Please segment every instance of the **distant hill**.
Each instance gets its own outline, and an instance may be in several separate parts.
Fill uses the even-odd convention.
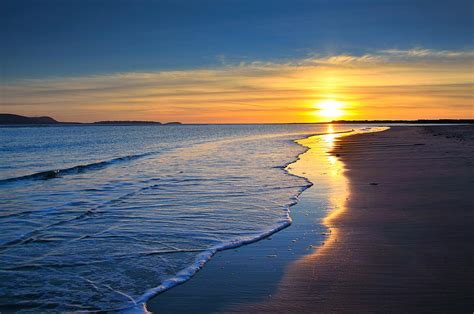
[[[137,121],[131,120],[105,121],[101,121],[90,123],[66,122],[61,122],[54,119],[50,117],[45,116],[39,117],[28,117],[19,115],[11,114],[0,114],[0,125],[50,125],[48,124],[74,125],[78,124],[83,125],[162,125],[162,122],[150,121]],[[179,122],[170,122],[163,125],[177,125],[182,124]]]
[[[37,117],[28,117],[19,115],[11,114],[0,114],[0,124],[6,125],[23,124],[58,124],[59,122],[54,119],[50,117],[45,116]]]

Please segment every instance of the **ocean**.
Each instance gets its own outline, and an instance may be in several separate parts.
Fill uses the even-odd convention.
[[[187,280],[218,251],[254,242],[288,226],[291,222],[290,206],[296,203],[298,195],[311,184],[307,179],[292,175],[284,169],[307,149],[294,140],[328,132],[325,125],[295,124],[291,125],[195,125],[10,127],[0,128],[0,216],[2,231],[0,235],[0,309],[49,310],[68,311],[119,310],[136,306],[152,296]],[[332,128],[333,132],[352,130],[352,126],[337,125]]]

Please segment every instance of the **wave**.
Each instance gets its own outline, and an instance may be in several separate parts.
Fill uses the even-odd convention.
[[[60,169],[51,170],[43,171],[27,175],[9,178],[0,180],[0,185],[4,185],[21,181],[43,181],[63,177],[68,175],[72,175],[85,173],[90,171],[94,171],[101,170],[110,166],[115,165],[119,163],[127,162],[135,160],[152,155],[157,154],[157,152],[149,152],[141,154],[131,155],[119,157],[108,160],[102,161]]]
[[[153,151],[140,154],[130,155],[115,158],[108,160],[90,163],[89,164],[79,165],[61,169],[56,169],[43,171],[21,176],[8,178],[4,179],[0,179],[0,186],[22,181],[44,181],[52,179],[59,178],[69,175],[82,174],[91,171],[101,170],[110,166],[120,163],[132,161],[152,155],[155,155],[162,152]],[[274,167],[277,168],[284,169],[287,165]],[[344,133],[354,131],[353,130],[349,131],[335,132],[333,133]],[[311,136],[322,135],[326,133],[316,133]],[[221,140],[220,143],[224,143],[231,140]],[[239,140],[247,140],[250,138],[247,138]],[[270,137],[276,137],[274,135]],[[277,136],[283,136],[282,134]],[[236,141],[234,138],[232,141]],[[218,142],[214,142],[215,145]]]
[[[96,217],[100,215],[99,210],[113,204],[121,202],[139,193],[149,190],[166,186],[169,184],[179,182],[187,182],[206,181],[209,179],[197,178],[184,178],[182,179],[168,179],[166,183],[163,183],[148,185],[141,187],[128,193],[123,194],[115,198],[111,199],[99,204],[90,204],[87,202],[81,201],[67,202],[56,207],[51,207],[40,210],[41,213],[55,212],[59,211],[62,206],[84,206],[88,207],[85,211],[73,217],[58,221],[48,225],[40,227],[18,237],[17,238],[4,243],[0,243],[0,252],[14,247],[18,245],[28,244],[34,242],[44,241],[36,236],[53,227],[64,225],[68,223],[77,221],[83,219]],[[6,215],[0,215],[0,219],[29,215],[33,213],[37,213],[39,211],[25,211],[23,212]],[[156,178],[155,179],[151,179],[148,181],[159,181],[160,179]]]

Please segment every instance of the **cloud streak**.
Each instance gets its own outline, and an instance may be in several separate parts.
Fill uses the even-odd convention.
[[[186,122],[310,122],[319,120],[315,110],[315,104],[325,99],[334,99],[344,103],[346,118],[378,119],[455,118],[473,118],[473,51],[438,51],[418,48],[410,50],[386,50],[360,56],[351,55],[313,56],[306,58],[281,62],[263,62],[259,61],[224,65],[215,68],[172,71],[129,73],[119,73],[104,75],[24,80],[6,83],[1,86],[1,111],[32,115],[51,115],[63,120],[88,121],[110,119],[180,120]]]

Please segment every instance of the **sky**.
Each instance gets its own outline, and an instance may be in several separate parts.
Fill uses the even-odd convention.
[[[33,116],[48,115],[62,121],[131,120],[181,121],[188,123],[254,123],[315,122],[336,119],[365,119],[474,118],[474,5],[472,1],[456,0],[445,1],[431,0],[315,0],[311,1],[251,0],[148,0],[1,0],[0,5],[0,112],[21,114]]]

